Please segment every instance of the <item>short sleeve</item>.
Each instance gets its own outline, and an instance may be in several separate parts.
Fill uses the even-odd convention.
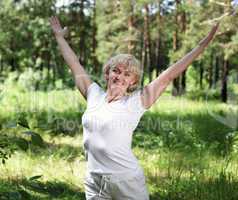
[[[95,82],[92,82],[87,89],[86,98],[87,98],[86,102],[87,100],[87,109],[88,113],[90,111],[95,111],[95,109],[99,109],[102,104],[103,100],[102,102],[103,93],[104,93],[102,88]]]
[[[87,90],[86,99],[87,97],[87,104],[92,104],[90,103],[95,102],[95,100],[99,98],[102,93],[102,89],[101,88],[96,82],[92,82],[89,86]]]
[[[140,115],[144,115],[142,114],[148,110],[148,109],[145,108],[142,103],[141,98],[141,92],[143,92],[139,89],[135,91],[134,91],[129,98],[129,103],[128,105],[131,112],[136,113]]]
[[[98,86],[96,82],[92,82],[87,89],[87,94],[86,95],[87,101],[92,98],[93,94],[94,92],[95,94],[95,90],[97,93],[98,87]]]

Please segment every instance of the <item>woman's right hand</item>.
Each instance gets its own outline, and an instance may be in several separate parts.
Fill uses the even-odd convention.
[[[56,37],[64,37],[67,33],[68,32],[67,27],[62,28],[62,27],[57,17],[56,16],[52,16],[54,17],[51,17],[49,21],[50,21],[50,24],[53,31]]]

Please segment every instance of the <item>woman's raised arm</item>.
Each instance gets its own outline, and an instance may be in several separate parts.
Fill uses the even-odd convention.
[[[50,24],[52,29],[54,33],[62,55],[67,64],[70,68],[73,74],[76,86],[84,97],[86,99],[87,93],[86,95],[87,89],[92,82],[90,79],[90,78],[86,72],[83,67],[80,63],[76,55],[69,45],[68,44],[64,37],[67,31],[67,29],[66,28],[62,29],[62,28],[59,21],[57,17],[51,17],[50,20]]]
[[[211,30],[205,38],[200,41],[197,47],[196,47],[182,58],[182,59],[179,60],[174,64],[168,68],[162,73],[154,80],[143,88],[141,98],[143,106],[148,109],[158,98],[166,88],[172,80],[179,76],[192,62],[194,60],[202,53],[214,36],[218,28],[219,24],[218,22]]]

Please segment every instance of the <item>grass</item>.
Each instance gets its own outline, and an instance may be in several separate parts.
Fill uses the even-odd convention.
[[[217,200],[227,200],[238,199],[238,183],[237,128],[232,127],[226,120],[230,115],[230,109],[228,105],[213,101],[197,101],[184,98],[173,98],[165,93],[157,102],[143,117],[134,134],[133,147],[134,152],[145,171],[146,178],[151,200],[198,200],[202,199]],[[25,93],[12,88],[3,90],[0,100],[0,134],[8,137],[10,142],[14,143],[17,139],[22,138],[28,142],[29,146],[26,152],[18,148],[5,164],[0,165],[0,200],[7,199],[37,199],[41,200],[52,199],[76,199],[85,199],[84,194],[83,180],[86,164],[82,147],[82,132],[81,117],[85,107],[85,102],[77,91],[68,90],[52,91],[48,93],[40,92]],[[43,146],[39,146],[33,142],[27,131],[33,131],[41,136],[43,140]],[[223,121],[219,121],[219,116],[223,117]]]

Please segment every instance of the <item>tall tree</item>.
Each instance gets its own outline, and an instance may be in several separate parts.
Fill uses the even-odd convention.
[[[92,26],[92,54],[93,60],[92,62],[94,67],[97,74],[100,72],[99,69],[99,64],[97,58],[96,51],[97,45],[97,41],[96,37],[97,33],[96,15],[97,15],[96,2],[98,1],[94,0],[93,1],[93,11]]]
[[[173,51],[176,52],[179,48],[179,40],[178,36],[179,28],[179,7],[181,3],[181,0],[175,0],[176,5],[174,18],[174,22],[175,28],[173,34]],[[173,96],[177,96],[179,94],[180,88],[180,77],[179,77],[175,79],[174,78],[173,83],[172,94]]]
[[[142,57],[142,61],[143,69],[148,69],[146,70],[149,76],[149,81],[153,80],[152,79],[152,73],[151,56],[151,47],[150,34],[150,30],[149,23],[150,25],[149,18],[149,7],[147,3],[144,6],[144,23],[143,36],[143,40]],[[144,80],[143,81],[144,83]]]

